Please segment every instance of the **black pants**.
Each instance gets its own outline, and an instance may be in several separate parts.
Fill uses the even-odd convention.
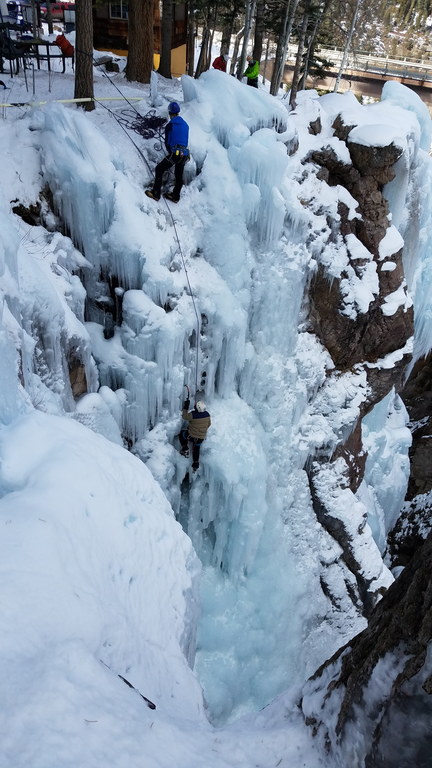
[[[169,155],[162,160],[156,167],[155,172],[155,179],[153,187],[153,191],[157,196],[161,194],[162,181],[164,173],[173,166],[175,171],[175,185],[173,191],[174,197],[180,197],[180,193],[183,185],[183,170],[187,157],[173,157]]]
[[[258,88],[258,77],[256,78],[250,79],[249,77],[247,80],[247,85],[257,88]]]
[[[200,448],[203,440],[198,438],[191,438],[189,434],[187,429],[182,429],[179,435],[179,440],[182,447],[184,449],[189,447],[189,442],[192,442],[192,454],[193,464],[199,465],[200,452]]]

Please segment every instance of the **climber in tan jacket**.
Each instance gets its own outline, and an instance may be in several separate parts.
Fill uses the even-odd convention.
[[[189,457],[189,442],[192,442],[192,455],[193,461],[192,468],[195,472],[199,467],[200,446],[205,439],[211,423],[210,413],[206,410],[206,404],[202,401],[198,401],[193,410],[189,412],[190,399],[186,399],[183,406],[182,417],[188,423],[187,427],[182,428],[179,438],[182,447],[180,452],[184,457]]]

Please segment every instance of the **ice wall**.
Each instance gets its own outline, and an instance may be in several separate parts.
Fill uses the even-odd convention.
[[[405,273],[414,303],[415,331],[413,365],[416,360],[429,352],[432,347],[431,324],[431,286],[432,262],[429,232],[431,224],[431,205],[432,171],[429,157],[432,135],[432,125],[428,108],[416,93],[396,82],[386,82],[383,88],[382,97],[383,106],[394,106],[405,110],[416,117],[417,131],[414,126],[409,136],[407,150],[396,166],[396,178],[386,186],[386,195],[389,200],[393,221],[403,236],[405,241],[403,256]],[[409,173],[410,162],[417,151],[416,170]]]
[[[16,254],[19,243],[18,235],[8,220],[8,210],[2,193],[0,192],[0,335],[0,354],[2,361],[0,369],[0,381],[2,394],[0,408],[0,423],[4,425],[8,424],[20,414],[26,411],[29,405],[24,389],[19,385],[18,376],[21,366],[21,361],[26,359],[26,348],[31,347],[31,339],[23,334],[19,321],[19,299],[18,268]]]
[[[408,246],[408,252],[411,256],[409,267],[411,279],[411,287],[414,303],[415,331],[413,362],[428,353],[432,347],[431,321],[432,313],[431,293],[432,289],[432,252],[429,234],[431,224],[432,186],[432,169],[428,161],[419,167],[416,177],[416,186],[412,189],[411,200],[412,217],[408,222],[404,233]],[[409,247],[410,242],[417,245],[414,255]]]
[[[287,128],[288,115],[282,103],[213,71],[196,81],[184,78],[185,104],[182,112],[191,126],[191,148],[196,177],[188,169],[189,181],[176,208],[146,199],[132,159],[124,152],[121,164],[112,147],[125,140],[114,124],[109,143],[83,114],[59,108],[36,118],[44,176],[53,191],[56,206],[90,266],[79,270],[86,289],[86,326],[105,402],[122,433],[158,479],[203,563],[202,617],[198,633],[197,665],[211,716],[219,722],[265,704],[290,683],[299,682],[340,645],[364,626],[353,573],[346,566],[341,548],[318,522],[313,509],[305,462],[318,452],[329,456],[357,420],[366,388],[364,371],[350,371],[330,381],[331,358],[308,329],[303,296],[319,256],[332,274],[339,274],[349,262],[345,245],[332,234],[331,221],[337,221],[339,202],[355,208],[342,189],[318,183],[314,170],[300,163],[311,147],[327,142],[346,160],[347,150],[343,142],[334,139],[324,119],[324,136],[315,138],[303,127],[301,109],[296,124],[301,135],[301,152],[291,157],[286,149],[296,130]],[[192,478],[188,461],[175,452],[185,383],[207,400],[213,423],[203,450],[200,473]],[[358,513],[355,525],[371,580],[387,584],[378,550],[369,532],[362,537],[365,506],[329,482],[338,509],[354,504]],[[352,273],[353,311],[364,311],[370,299],[363,282]],[[67,150],[57,163],[52,141],[58,132],[64,136]],[[199,313],[196,319],[190,286]]]
[[[368,510],[368,520],[375,540],[381,552],[385,551],[388,532],[393,528],[400,513],[406,492],[410,469],[408,450],[412,442],[411,433],[407,426],[408,416],[406,409],[400,397],[392,390],[362,421],[364,448],[367,452],[367,457],[364,484],[359,493]]]
[[[46,228],[27,225],[17,216],[13,216],[2,199],[0,244],[2,280],[2,328],[4,349],[2,373],[5,377],[4,386],[4,418],[6,422],[31,405],[50,412],[72,412],[75,406],[69,374],[69,367],[73,359],[82,365],[89,389],[97,387],[97,372],[91,357],[88,336],[83,325],[85,292],[80,280],[72,271],[86,266],[85,260],[68,238],[59,233],[47,232]]]

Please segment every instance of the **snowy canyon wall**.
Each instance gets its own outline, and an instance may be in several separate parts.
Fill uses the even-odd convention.
[[[351,111],[332,115],[334,135],[346,144],[349,154],[343,154],[331,145],[312,150],[306,158],[318,167],[318,176],[325,184],[345,191],[346,201],[339,193],[338,218],[332,222],[332,244],[325,247],[317,259],[318,265],[310,286],[310,319],[313,330],[331,354],[335,369],[328,376],[338,378],[348,371],[364,372],[365,387],[356,420],[345,426],[345,435],[330,452],[321,450],[309,471],[314,507],[318,518],[342,546],[345,560],[356,577],[362,601],[367,613],[376,602],[376,587],[360,560],[353,539],[354,515],[335,515],[334,490],[345,485],[347,493],[342,506],[347,504],[349,491],[356,493],[364,479],[367,451],[362,442],[362,419],[394,388],[399,392],[412,352],[414,327],[412,300],[408,293],[402,258],[403,240],[393,223],[384,188],[397,177],[395,167],[402,157],[407,167],[414,165],[419,138],[413,124],[405,137],[380,124],[363,124],[361,113],[354,106]],[[346,262],[328,256],[328,252],[339,240],[345,244]],[[324,104],[330,101],[330,114],[337,106],[337,97],[330,96],[323,99]],[[359,517],[356,524],[362,525]]]
[[[353,765],[368,768],[407,768],[414,765],[418,768],[427,768],[430,762],[430,720],[432,709],[432,678],[431,655],[432,617],[432,584],[431,580],[432,536],[421,546],[371,615],[368,628],[318,670],[304,688],[301,705],[305,719],[316,737],[321,740],[328,754],[328,759],[337,766]]]
[[[56,107],[34,113],[21,128],[29,144],[30,172],[17,157],[17,166],[27,179],[26,191],[14,179],[14,195],[27,207],[39,199],[39,217],[21,231],[23,258],[42,262],[44,280],[24,268],[20,304],[10,288],[4,312],[16,311],[23,387],[21,394],[26,407],[71,417],[135,453],[158,481],[200,558],[202,566],[196,671],[200,676],[211,715],[217,721],[263,705],[292,682],[297,683],[366,625],[365,617],[393,579],[382,558],[381,542],[370,526],[371,495],[381,489],[362,442],[362,421],[384,397],[382,421],[399,436],[387,459],[389,466],[399,454],[401,470],[393,479],[392,513],[381,524],[385,529],[405,494],[407,433],[394,387],[398,388],[412,353],[413,313],[403,269],[403,208],[414,207],[415,174],[422,163],[421,105],[392,105],[393,92],[381,104],[363,108],[351,97],[304,98],[291,116],[283,103],[212,71],[196,82],[184,78],[184,113],[191,126],[192,161],[187,168],[187,186],[175,211],[144,198],[143,187],[150,179],[146,166],[137,166],[134,148],[107,116],[89,117]],[[188,464],[175,450],[184,385],[196,386],[208,402],[214,424],[203,449],[201,474],[191,483]],[[151,142],[142,147],[151,163],[159,157]],[[196,318],[182,259],[185,263],[199,312]],[[376,417],[368,424],[370,446],[378,427]],[[417,231],[410,238],[413,264]],[[57,137],[62,136],[62,152],[57,152]]]
[[[303,689],[301,705],[305,720],[327,751],[329,760],[339,766],[352,765],[385,768],[396,765],[400,768],[416,765],[421,768],[430,762],[430,661],[432,630],[431,618],[430,521],[430,501],[431,485],[429,456],[430,410],[430,356],[421,357],[429,349],[428,326],[425,316],[424,292],[428,284],[429,260],[424,254],[426,233],[419,227],[415,231],[415,222],[421,222],[423,206],[419,203],[418,190],[422,188],[427,207],[429,203],[428,181],[423,187],[418,178],[419,168],[415,169],[412,178],[416,181],[406,200],[407,209],[403,215],[393,189],[385,188],[395,220],[405,237],[404,264],[416,310],[414,355],[417,360],[406,383],[408,372],[396,367],[394,385],[398,387],[409,414],[409,424],[413,437],[409,453],[411,468],[405,503],[387,542],[382,538],[383,548],[387,547],[386,562],[396,568],[397,579],[370,614],[367,628],[317,671]],[[393,345],[410,333],[409,327],[396,312],[392,317],[395,326],[383,343]],[[373,176],[380,150],[375,149],[364,168]],[[390,185],[392,181],[381,166],[382,181]],[[413,255],[417,252],[420,263],[413,270]],[[400,174],[402,157],[396,160],[396,174]],[[371,383],[372,402],[377,381],[376,377]],[[360,166],[357,149],[353,157],[354,165]],[[429,145],[429,134],[427,130],[424,139],[425,150]],[[367,428],[362,431],[368,446]],[[337,131],[343,127],[338,118]],[[426,129],[430,121],[424,115]],[[362,148],[361,157],[367,156]],[[381,201],[375,197],[377,207]]]

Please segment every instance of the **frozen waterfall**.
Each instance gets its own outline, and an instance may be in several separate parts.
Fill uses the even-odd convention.
[[[158,480],[200,559],[202,569],[196,666],[211,718],[218,723],[262,707],[291,684],[298,683],[364,626],[365,620],[352,597],[356,581],[343,560],[341,548],[315,518],[305,463],[319,451],[329,454],[361,411],[358,390],[366,387],[362,372],[348,370],[335,385],[326,386],[326,376],[334,363],[305,323],[305,290],[329,235],[328,219],[337,217],[342,190],[324,191],[301,160],[316,139],[304,130],[308,108],[297,117],[301,152],[290,157],[286,146],[295,133],[284,104],[231,78],[223,90],[218,72],[207,72],[197,82],[184,77],[184,115],[191,127],[191,150],[197,174],[185,188],[179,205],[172,211],[199,314],[199,329],[168,209],[143,196],[145,169],[136,170],[132,156],[117,149],[126,140],[118,126],[105,117],[106,138],[85,115],[57,106],[33,113],[31,127],[39,150],[43,182],[51,188],[56,211],[66,225],[63,246],[69,241],[72,279],[65,290],[80,325],[81,358],[86,367],[89,393],[82,398],[80,421],[93,406],[88,397],[97,392],[103,402],[91,424],[117,442],[121,433]],[[200,472],[192,480],[188,462],[176,452],[184,385],[193,386],[196,377],[214,422],[203,448]],[[366,423],[371,446],[379,446],[393,429],[401,454],[400,484],[391,499],[395,511],[403,492],[407,436],[394,401]],[[370,527],[362,528],[363,557],[378,585],[391,581],[379,555],[384,527],[380,511],[386,492],[381,488]],[[340,241],[330,244],[321,259],[344,265],[349,257]],[[351,502],[362,519],[370,489]],[[67,411],[75,408],[69,391],[57,393]],[[16,269],[6,247],[2,273]],[[368,479],[371,486],[378,471],[371,457]],[[334,601],[322,590],[323,572]],[[61,154],[55,149],[57,135],[63,138]],[[342,152],[323,119],[331,143]],[[65,334],[72,339],[71,324],[65,323]],[[82,252],[77,256],[67,235]],[[144,143],[143,150],[152,156],[153,149]],[[12,297],[5,311],[13,313]],[[5,361],[11,357],[4,342]],[[76,283],[85,287],[85,298]]]

